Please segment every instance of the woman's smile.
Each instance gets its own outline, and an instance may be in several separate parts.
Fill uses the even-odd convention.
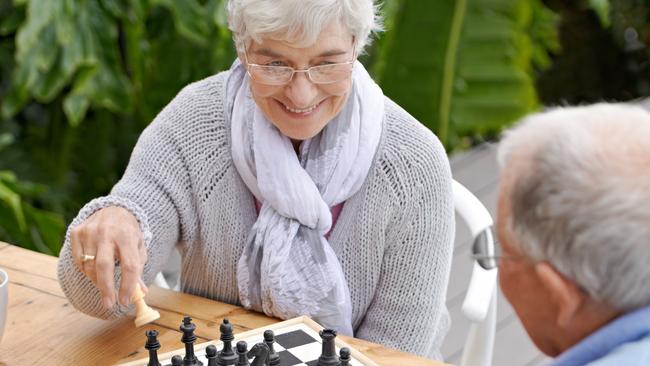
[[[299,108],[291,107],[288,103],[284,103],[280,101],[276,100],[276,101],[280,108],[282,108],[287,115],[291,118],[298,119],[304,119],[309,118],[315,115],[319,112],[320,107],[325,100],[316,103],[304,108]]]

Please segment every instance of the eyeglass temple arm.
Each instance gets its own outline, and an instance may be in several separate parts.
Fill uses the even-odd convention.
[[[462,310],[465,317],[474,322],[479,322],[484,320],[488,312],[492,297],[496,289],[496,283],[497,269],[485,270],[474,260],[472,274],[462,307]],[[469,190],[459,183],[454,180],[452,184],[454,199],[455,209],[458,214],[467,224],[474,239],[478,238],[487,230],[491,230],[493,223],[492,217],[485,207]],[[487,245],[491,247],[491,253],[494,253],[494,242],[491,235],[484,235],[489,238]]]

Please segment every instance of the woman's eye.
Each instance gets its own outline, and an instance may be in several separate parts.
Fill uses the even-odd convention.
[[[284,62],[280,61],[272,61],[266,64],[268,66],[286,66],[286,64]]]

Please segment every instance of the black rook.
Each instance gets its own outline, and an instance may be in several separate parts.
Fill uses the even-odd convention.
[[[322,339],[322,353],[317,362],[317,366],[340,366],[340,362],[336,354],[335,343],[336,331],[331,329],[324,329],[319,332],[319,334]]]

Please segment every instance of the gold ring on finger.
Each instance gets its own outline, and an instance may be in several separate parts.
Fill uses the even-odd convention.
[[[95,260],[95,256],[94,255],[82,254],[81,258],[81,262],[83,263],[89,261]]]

